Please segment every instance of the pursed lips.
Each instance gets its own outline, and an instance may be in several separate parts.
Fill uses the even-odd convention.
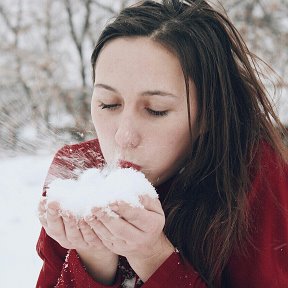
[[[135,170],[139,171],[141,170],[141,166],[138,165],[134,163],[127,161],[123,160],[119,160],[118,165],[122,168],[131,168]]]

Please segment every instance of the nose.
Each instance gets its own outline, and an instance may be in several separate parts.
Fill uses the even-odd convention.
[[[120,149],[128,149],[135,148],[140,144],[141,138],[139,132],[139,131],[136,126],[135,128],[135,123],[132,117],[126,117],[125,119],[121,119],[118,125],[118,128],[115,135],[115,140]]]

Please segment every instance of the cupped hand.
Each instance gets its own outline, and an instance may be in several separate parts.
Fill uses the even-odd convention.
[[[40,202],[38,208],[39,215],[39,219],[46,232],[49,236],[55,240],[63,247],[67,249],[79,249],[81,250],[86,249],[93,248],[97,250],[105,252],[105,251],[110,252],[105,246],[91,227],[83,220],[77,220],[71,213],[65,212],[66,213],[61,212],[59,203],[53,202],[46,204],[47,199],[43,198]]]
[[[156,255],[160,254],[165,250],[173,251],[173,247],[169,240],[164,236],[163,229],[165,222],[165,215],[159,200],[146,196],[141,196],[141,202],[144,208],[134,207],[126,203],[122,202],[117,203],[110,206],[111,210],[119,217],[111,216],[111,213],[106,213],[105,210],[97,209],[92,210],[92,212],[96,218],[90,222],[88,222],[105,246],[116,254],[125,256],[128,260],[135,257],[144,259],[148,259]]]
[[[102,242],[95,232],[87,223],[84,219],[78,221],[72,214],[61,212],[59,203],[53,202],[46,204],[46,199],[42,199],[39,204],[39,219],[45,230],[48,235],[59,243],[63,247],[67,249],[76,249],[82,261],[91,277],[97,281],[106,285],[113,283],[116,274],[118,261],[118,255],[110,251]]]

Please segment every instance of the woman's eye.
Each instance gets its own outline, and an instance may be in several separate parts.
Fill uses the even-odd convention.
[[[148,108],[146,108],[147,112],[153,116],[160,117],[168,115],[168,111],[167,110],[163,111],[158,111]]]
[[[110,104],[100,103],[99,106],[101,109],[115,110],[116,109],[120,106],[122,105],[120,104]]]

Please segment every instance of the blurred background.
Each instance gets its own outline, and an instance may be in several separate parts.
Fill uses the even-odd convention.
[[[90,102],[92,91],[92,79],[90,56],[100,32],[106,23],[124,7],[137,2],[126,0],[0,0],[0,182],[0,245],[1,249],[0,266],[0,287],[34,287],[42,264],[36,253],[35,246],[41,227],[37,217],[37,205],[39,201],[45,176],[56,150],[64,144],[78,142],[95,137],[90,117]],[[225,10],[246,41],[250,50],[271,65],[281,78],[271,75],[273,82],[263,79],[270,93],[281,120],[288,128],[288,0],[213,0],[220,8]]]
[[[127,0],[110,1],[104,0],[0,0],[0,11],[0,151],[0,155],[15,154],[15,152],[31,152],[63,145],[63,143],[81,141],[95,136],[91,123],[89,106],[92,90],[90,56],[100,32],[105,24],[124,7],[136,2]],[[252,51],[275,69],[282,79],[275,84],[278,92],[275,96],[270,82],[266,82],[275,102],[275,106],[283,122],[288,125],[287,77],[288,73],[288,0],[223,0],[215,2],[221,3]]]

